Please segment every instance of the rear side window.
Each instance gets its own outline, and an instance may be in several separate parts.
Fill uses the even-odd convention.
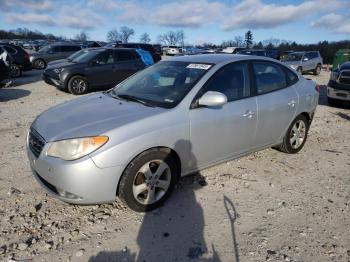
[[[281,67],[276,64],[271,63],[267,62],[257,62],[253,63],[253,69],[256,81],[257,95],[267,93],[284,88],[287,86],[286,78],[285,74],[281,68]]]
[[[250,89],[250,85],[248,69],[248,65],[245,63],[232,63],[219,70],[209,81],[206,85],[202,91],[202,95],[203,94],[208,91],[214,91],[224,93],[227,97],[228,101],[232,101],[251,96]]]
[[[117,53],[117,57],[118,61],[125,61],[134,60],[135,58],[132,52],[128,50],[118,50]]]
[[[81,47],[79,46],[69,46],[69,50],[73,52],[81,50]]]
[[[54,46],[53,48],[53,52],[62,52],[62,46]]]

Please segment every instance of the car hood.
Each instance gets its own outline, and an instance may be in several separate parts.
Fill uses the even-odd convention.
[[[48,63],[48,66],[56,65],[59,64],[64,63],[69,61],[66,59],[58,59],[60,60],[55,60]]]
[[[340,66],[340,70],[349,70],[350,68],[350,62],[346,62]]]
[[[75,66],[79,67],[84,63],[74,63],[68,60],[64,59],[61,59],[64,61],[60,62],[51,64],[49,63],[47,67],[47,70],[51,70],[60,68],[64,68],[75,67]],[[59,61],[58,59],[57,61]]]
[[[141,104],[129,101],[119,100],[112,97],[104,93],[98,93],[75,99],[53,107],[39,115],[33,123],[32,128],[36,130],[47,142],[79,137],[94,136],[103,134],[114,129],[138,120],[157,115],[165,111],[167,109],[155,107],[147,107]]]

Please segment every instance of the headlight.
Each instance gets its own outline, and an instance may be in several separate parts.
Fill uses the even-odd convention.
[[[332,71],[331,73],[330,80],[337,81],[337,80],[339,76],[339,72],[337,71]]]
[[[62,72],[64,69],[65,68],[57,68],[59,69],[54,69],[53,71],[58,74]]]
[[[30,62],[33,62],[34,58],[35,57],[31,56],[29,58]]]
[[[108,141],[108,137],[104,136],[98,136],[96,137],[91,137],[79,138],[64,140],[59,141],[51,143],[48,149],[47,154],[49,156],[56,157],[65,160],[75,160],[79,158],[83,157],[91,153],[104,145]]]

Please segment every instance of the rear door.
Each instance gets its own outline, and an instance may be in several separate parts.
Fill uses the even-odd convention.
[[[257,148],[273,144],[279,141],[280,137],[284,135],[291,122],[294,118],[298,104],[298,95],[295,89],[295,84],[298,79],[296,75],[279,64],[267,61],[255,61],[252,64],[255,81],[256,92],[257,96],[258,115],[257,130],[255,144]],[[286,70],[294,75],[294,82],[287,81]]]
[[[45,60],[47,60],[47,62],[48,62],[64,58],[63,56],[62,58],[62,46],[53,46],[49,52],[49,54]]]
[[[122,81],[130,76],[139,70],[139,63],[134,52],[132,50],[128,49],[117,49],[119,50],[115,50],[115,56],[117,60],[116,61],[114,65],[114,74],[115,74],[114,78],[117,84],[118,83]]]
[[[113,70],[115,62],[114,56],[112,50],[106,50],[98,55],[93,60],[91,64],[88,69],[89,73],[88,72],[88,77],[92,86],[112,86],[114,83],[115,72]]]

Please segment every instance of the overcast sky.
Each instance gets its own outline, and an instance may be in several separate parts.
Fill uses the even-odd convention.
[[[145,32],[149,33],[153,42],[157,39],[158,35],[167,31],[183,29],[186,37],[186,43],[199,44],[205,42],[220,43],[224,40],[232,39],[237,35],[243,36],[248,29],[252,30],[254,35],[254,41],[258,41],[271,38],[278,38],[286,40],[294,40],[301,43],[313,43],[323,40],[341,40],[350,38],[350,0],[210,0],[189,0],[185,1],[159,0],[152,1],[142,0],[40,0],[0,0],[0,29],[6,30],[23,27],[48,33],[73,37],[81,30],[85,30],[92,40],[106,40],[106,34],[111,29],[125,25],[134,28],[136,35],[130,40],[138,41],[141,34]]]

